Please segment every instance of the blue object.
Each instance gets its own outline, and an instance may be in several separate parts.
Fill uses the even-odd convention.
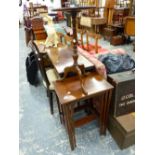
[[[135,61],[127,54],[119,55],[108,53],[110,54],[100,55],[98,58],[98,60],[102,62],[106,67],[107,71],[108,74],[120,72],[127,71],[132,69],[135,68]]]

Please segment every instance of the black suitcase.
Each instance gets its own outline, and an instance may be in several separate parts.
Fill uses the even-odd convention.
[[[38,83],[38,75],[37,77],[38,67],[37,61],[35,55],[35,54],[36,53],[32,52],[29,54],[28,55],[26,59],[26,63],[25,61],[26,65],[25,63],[26,67],[26,69],[27,81],[32,85],[37,85]]]

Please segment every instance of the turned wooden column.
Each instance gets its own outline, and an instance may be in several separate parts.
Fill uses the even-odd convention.
[[[78,65],[77,61],[78,57],[77,50],[77,37],[76,24],[76,18],[77,12],[73,11],[71,15],[72,16],[72,20],[73,32],[73,54],[74,64],[72,65]]]
[[[77,39],[76,24],[76,17],[77,13],[84,9],[93,9],[96,7],[72,7],[68,8],[65,8],[53,9],[53,11],[61,11],[65,12],[65,11],[71,14],[72,20],[73,36],[73,41],[72,39],[73,45],[73,56],[72,56],[74,61],[72,66],[69,66],[64,69],[64,77],[60,80],[64,80],[70,72],[73,72],[77,74],[79,78],[80,82],[81,88],[84,94],[88,94],[87,93],[84,88],[83,84],[82,75],[86,75],[85,72],[85,68],[83,64],[81,65],[78,64],[78,58],[77,43],[78,45]]]

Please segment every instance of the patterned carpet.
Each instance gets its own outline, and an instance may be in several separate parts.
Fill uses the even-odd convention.
[[[64,126],[60,124],[57,106],[54,102],[54,115],[50,115],[50,110],[45,90],[42,84],[40,84],[36,87],[29,85],[26,78],[25,65],[25,60],[27,55],[30,51],[25,44],[25,33],[22,27],[19,30],[19,69],[20,73],[19,80],[19,89],[20,91],[19,96],[20,108],[19,114],[20,128],[19,139],[20,155],[135,155],[135,145],[123,150],[120,150],[108,131],[106,136],[100,136],[98,130],[98,126],[96,121],[82,127],[76,129],[76,136],[77,146],[75,150],[71,151],[67,135]],[[123,46],[117,46],[123,48],[127,51],[134,57],[132,50],[133,47],[130,45]],[[117,47],[112,46],[106,41],[102,40],[101,42],[104,47],[108,49],[112,49]],[[60,25],[56,25],[57,28],[60,29]]]

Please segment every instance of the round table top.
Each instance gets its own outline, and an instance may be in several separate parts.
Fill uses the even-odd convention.
[[[76,12],[80,11],[84,9],[92,9],[97,7],[94,6],[82,6],[78,7],[65,7],[54,9],[51,10],[54,11],[61,11],[72,12],[76,11]]]

